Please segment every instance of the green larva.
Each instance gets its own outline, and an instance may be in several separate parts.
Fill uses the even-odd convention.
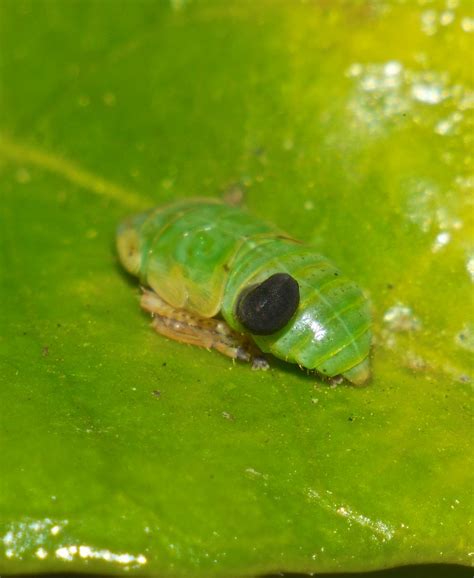
[[[360,288],[346,277],[327,259],[269,224],[263,222],[240,209],[213,200],[195,199],[180,202],[131,217],[119,226],[117,237],[118,253],[123,266],[156,294],[169,310],[191,315],[204,323],[215,317],[222,318],[235,333],[251,339],[261,351],[329,377],[341,375],[354,384],[363,384],[370,376],[369,354],[371,339],[371,321],[368,303]],[[173,315],[174,322],[177,328],[182,318]]]

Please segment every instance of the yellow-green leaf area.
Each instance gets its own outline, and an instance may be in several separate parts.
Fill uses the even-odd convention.
[[[1,192],[0,489],[0,572],[6,574],[83,572],[166,577],[235,577],[277,572],[356,572],[417,563],[469,564],[472,548],[472,388],[474,243],[472,195],[473,106],[472,63],[474,16],[470,0],[293,2],[196,0],[102,2],[3,0],[0,5],[0,188]],[[316,247],[365,289],[374,315],[373,377],[369,387],[335,386],[275,360],[269,372],[257,372],[214,353],[173,342],[155,335],[139,305],[139,288],[120,268],[114,249],[115,226],[127,215],[160,204],[193,196],[240,198],[246,209]]]

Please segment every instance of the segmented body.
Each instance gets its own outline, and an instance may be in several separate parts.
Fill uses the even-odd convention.
[[[342,274],[329,260],[270,225],[237,208],[207,200],[193,200],[182,202],[133,217],[120,226],[118,234],[119,255],[125,267],[173,307],[184,309],[202,317],[213,317],[220,314],[235,331],[249,333],[236,316],[237,300],[247,288],[258,285],[276,273],[287,273],[298,282],[300,297],[299,306],[288,324],[272,335],[250,335],[262,351],[309,369],[315,369],[328,377],[342,374],[348,379],[357,383],[367,380],[369,372],[368,358],[371,338],[371,322],[368,304],[359,287]]]

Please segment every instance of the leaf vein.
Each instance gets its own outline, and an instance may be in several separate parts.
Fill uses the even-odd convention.
[[[64,178],[70,182],[98,195],[110,198],[124,205],[137,209],[143,209],[151,204],[146,198],[133,191],[124,188],[96,174],[61,156],[34,147],[29,145],[21,144],[2,134],[0,141],[0,155],[14,162],[32,165]]]

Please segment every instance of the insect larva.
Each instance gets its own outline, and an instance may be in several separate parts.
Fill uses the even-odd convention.
[[[371,321],[368,303],[359,287],[343,275],[329,260],[315,252],[312,248],[291,238],[274,227],[257,219],[240,209],[210,200],[188,200],[131,217],[119,227],[117,237],[118,253],[123,266],[147,288],[142,298],[142,306],[154,315],[153,325],[158,332],[173,339],[216,349],[234,358],[254,360],[254,364],[265,364],[258,355],[260,351],[331,377],[341,375],[354,384],[363,384],[370,376],[369,355],[371,339]]]

